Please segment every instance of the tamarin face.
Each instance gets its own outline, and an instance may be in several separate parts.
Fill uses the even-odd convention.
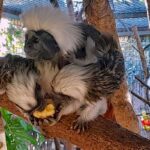
[[[47,32],[43,30],[33,31],[34,30],[30,30],[26,33],[25,38],[25,43],[24,50],[26,54],[27,57],[32,59],[43,60],[51,60],[60,50],[60,49],[56,41],[52,35]]]

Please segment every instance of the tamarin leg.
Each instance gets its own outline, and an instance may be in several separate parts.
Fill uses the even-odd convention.
[[[88,121],[89,122],[93,120],[99,116],[97,115],[103,115],[107,110],[107,100],[104,98],[100,98],[102,99],[96,102],[88,103],[79,113],[80,116],[77,119],[73,124],[72,129],[77,130],[77,132],[83,132],[87,129],[88,125]]]

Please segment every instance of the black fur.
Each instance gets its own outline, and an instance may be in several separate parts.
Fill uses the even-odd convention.
[[[113,38],[112,36],[105,34],[107,33],[102,33],[97,30],[96,29],[96,28],[91,25],[85,24],[86,23],[81,23],[76,25],[79,26],[83,32],[83,34],[85,37],[89,37],[87,36],[91,37],[91,38],[95,43],[95,49],[99,52],[97,56],[99,55],[100,57],[107,53],[110,49],[118,49],[118,47],[117,43]]]
[[[45,31],[41,30],[37,31],[28,31],[26,34],[25,39],[25,43],[24,50],[26,54],[27,57],[32,59],[41,60],[50,60],[55,57],[55,54],[58,54],[60,50],[60,49],[56,41],[52,35]]]
[[[86,56],[86,50],[84,46],[83,48],[77,49],[77,51],[75,53],[75,57],[78,59],[84,59]]]

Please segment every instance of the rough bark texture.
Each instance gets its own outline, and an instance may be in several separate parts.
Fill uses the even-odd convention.
[[[76,117],[77,116],[72,115],[61,118],[61,121],[54,126],[43,125],[41,128],[45,133],[45,134],[48,138],[53,137],[62,138],[66,140],[68,140],[74,144],[78,145],[81,148],[85,150],[150,150],[150,141],[146,139],[141,137],[138,135],[131,132],[126,129],[123,128],[117,124],[111,121],[105,119],[101,117],[97,118],[94,122],[91,122],[90,127],[90,128],[86,133],[78,134],[70,129],[70,126],[72,122]],[[8,100],[7,95],[2,95],[4,96],[0,96],[0,107],[4,107],[6,108],[10,111],[18,115],[23,117],[24,115],[20,113],[16,106]]]
[[[115,21],[112,11],[109,4],[108,0],[84,0],[85,11],[87,20],[88,23],[93,25],[98,29],[103,32],[107,32],[113,35],[113,37],[118,41],[118,45],[119,43],[118,34],[117,36]],[[126,82],[124,81],[120,87],[120,89],[116,91],[116,93],[111,97],[111,101],[113,106],[114,113],[116,121],[122,126],[136,133],[139,133],[139,127],[138,120],[129,101],[128,94],[129,96],[128,89]]]
[[[139,133],[140,132],[138,120],[136,115],[131,104],[130,99],[131,101],[131,96],[128,90],[128,88],[126,83],[124,80],[124,83],[122,83],[119,90],[117,90],[113,96],[112,98],[111,96],[111,100],[114,110],[114,112],[117,123],[121,125],[122,127],[126,128],[131,131],[137,133]]]
[[[108,0],[84,0],[86,4],[85,4],[86,6],[85,11],[86,11],[85,13],[87,20],[88,23],[93,25],[98,29],[101,31],[106,32],[107,32],[113,35],[113,37],[119,41],[118,38],[118,36],[116,30],[115,21],[114,16],[111,10]],[[91,5],[88,5],[89,4]]]
[[[144,72],[145,80],[148,76],[148,68],[145,55],[144,52],[144,47],[143,49],[142,44],[139,36],[137,27],[135,25],[132,29],[132,32],[133,30],[135,41],[136,39],[137,47],[139,49],[137,49],[139,53],[142,65],[142,67]]]

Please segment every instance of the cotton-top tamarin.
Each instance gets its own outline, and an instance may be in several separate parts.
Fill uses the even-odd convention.
[[[66,115],[74,112],[78,112],[79,116],[76,122],[73,127],[73,129],[84,130],[86,123],[96,118],[100,114],[104,114],[107,109],[107,101],[106,97],[113,93],[118,88],[124,77],[124,61],[122,53],[119,50],[115,40],[110,36],[108,36],[98,31],[93,27],[91,25],[74,23],[65,13],[56,8],[51,7],[47,6],[37,7],[31,8],[23,13],[21,17],[24,25],[27,29],[24,49],[27,57],[31,59],[38,60],[52,60],[57,63],[61,64],[59,60],[66,60],[70,62],[66,65],[63,65],[60,70],[49,84],[50,86],[49,92],[49,97],[54,101],[56,105],[58,104],[62,106],[60,112],[57,117],[56,121],[60,119],[62,115]],[[49,81],[50,75],[43,79]]]
[[[30,112],[36,108],[39,107],[43,107],[42,103],[45,99],[45,94],[49,92],[51,87],[50,83],[56,74],[59,70],[57,64],[51,60],[52,61],[46,60],[42,61],[35,61],[32,59],[24,58],[20,56],[16,55],[7,54],[6,56],[0,59],[0,94],[6,93],[10,101],[14,102],[15,104],[21,108],[26,112]]]
[[[2,95],[5,91],[8,96],[9,100],[10,100],[26,111],[30,111],[30,110],[35,108],[38,102],[38,101],[36,98],[36,93],[38,86],[36,83],[38,75],[38,72],[34,64],[34,61],[30,59],[23,58],[19,56],[9,54],[2,58],[1,57],[0,68],[0,90]]]

